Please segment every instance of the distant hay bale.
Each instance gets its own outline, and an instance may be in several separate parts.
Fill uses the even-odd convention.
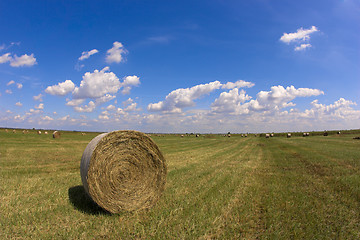
[[[243,135],[246,137],[249,135],[247,134]]]
[[[266,134],[265,137],[268,138],[270,137],[270,134]]]
[[[339,131],[336,133],[339,135],[342,133]]]
[[[43,133],[46,135],[49,133],[46,131]]]
[[[5,129],[5,132],[8,132],[8,129]]]
[[[40,135],[41,135],[42,132],[41,131],[37,131],[37,134]]]
[[[201,135],[197,134],[196,133],[196,137],[199,137]]]
[[[181,137],[182,138],[185,136],[182,134]]]
[[[16,133],[16,131],[17,130],[13,129],[13,133]]]
[[[231,137],[231,134],[228,134],[227,137]]]
[[[287,133],[287,138],[291,138],[291,133]]]
[[[87,193],[99,206],[112,213],[118,213],[124,211],[132,211],[150,208],[158,201],[165,188],[167,169],[165,160],[160,150],[150,137],[140,132],[134,131],[113,131],[115,132],[105,133],[99,135],[90,141],[82,155],[80,169],[82,182]]]
[[[308,134],[304,132],[303,135],[303,137],[306,137],[307,135]]]
[[[26,134],[26,131],[24,130],[21,132],[24,134]]]
[[[270,137],[274,137],[274,134],[272,133],[271,132]]]
[[[59,131],[54,131],[53,134],[53,138],[60,138],[61,135]]]
[[[81,133],[82,136],[85,136],[87,134],[85,133]]]
[[[306,133],[307,136],[310,136],[310,133]]]

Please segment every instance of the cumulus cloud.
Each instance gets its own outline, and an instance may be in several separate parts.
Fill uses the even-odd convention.
[[[23,85],[20,83],[16,83],[18,89],[22,89]]]
[[[4,91],[6,92],[4,93],[11,94],[12,94],[12,91],[8,89]]]
[[[15,84],[15,81],[12,80],[8,82],[7,85],[8,86],[13,85],[11,84]]]
[[[109,116],[105,115],[99,115],[98,118],[102,120],[109,120]]]
[[[79,58],[78,60],[81,61],[89,58],[90,56],[95,54],[99,52],[97,49],[92,49],[94,50],[86,51],[82,52],[82,54]]]
[[[15,67],[28,66],[32,66],[36,64],[37,64],[36,59],[33,54],[29,55],[25,54],[19,57],[16,54],[10,61],[10,66]]]
[[[34,106],[35,109],[40,109],[40,110],[44,109],[44,105],[45,104],[41,103],[37,106]]]
[[[309,29],[303,29],[302,27],[299,29],[294,33],[284,33],[280,39],[280,41],[284,42],[285,43],[289,43],[295,41],[302,41],[309,40],[310,38],[310,34],[319,31],[315,26],[313,26]]]
[[[17,102],[15,105],[20,107],[24,105],[20,102]]]
[[[96,105],[100,105],[113,99],[117,97],[116,96],[108,94],[105,95],[101,97],[96,99],[95,101]]]
[[[228,92],[222,92],[219,97],[214,102],[211,106],[212,111],[215,112],[232,112],[236,109],[239,109],[242,103],[252,98],[249,95],[248,96],[244,90],[241,90],[240,93],[238,88],[234,88]]]
[[[127,52],[122,43],[116,41],[113,43],[113,47],[107,51],[106,61],[109,63],[114,63],[112,62],[119,63],[123,60],[123,55]]]
[[[140,83],[139,77],[138,77],[134,75],[132,76],[128,76],[124,78],[124,80],[121,85],[123,88],[122,93],[125,94],[129,94],[132,87],[133,86],[138,86]]]
[[[9,62],[13,59],[12,58],[10,55],[12,54],[9,53],[7,53],[0,56],[0,64],[4,63]]]
[[[132,98],[128,98],[127,100],[123,102],[123,104],[125,108],[122,110],[126,112],[131,111],[137,111],[141,109],[137,109],[137,103],[135,102],[134,101]]]
[[[251,87],[255,85],[250,82],[242,81],[244,80],[240,80],[234,83],[232,82],[225,83],[227,84],[222,84],[218,81],[211,82],[207,84],[202,84],[189,88],[181,88],[173,91],[166,96],[165,100],[157,103],[152,103],[148,105],[148,111],[160,111],[172,113],[178,113],[182,112],[182,108],[186,107],[190,107],[195,105],[194,100],[198,99],[204,95],[208,94],[215,90],[222,88],[229,89],[237,87]]]
[[[41,118],[43,121],[50,121],[54,120],[54,119],[48,116],[45,116]]]
[[[117,76],[113,72],[109,72],[109,67],[106,67],[100,71],[96,70],[92,73],[88,72],[85,73],[79,87],[76,87],[73,92],[73,97],[81,99],[82,98],[99,98],[109,93],[115,93],[121,88],[120,82]]]
[[[96,107],[95,103],[92,101],[91,101],[87,104],[89,105],[81,106],[75,106],[74,109],[76,112],[85,112],[89,113],[94,111]]]
[[[251,82],[249,82],[242,80],[240,80],[236,82],[229,82],[225,84],[222,85],[222,88],[225,89],[241,88],[245,87],[249,88],[254,86],[255,84]]]
[[[69,93],[74,90],[75,86],[75,85],[71,80],[67,80],[64,82],[59,83],[56,85],[50,86],[45,89],[45,92],[52,95],[63,96]]]
[[[297,46],[293,49],[296,51],[301,51],[307,49],[305,48],[309,48],[313,46],[310,44],[302,44],[299,46]]]
[[[43,95],[40,93],[39,95],[35,96],[33,96],[33,98],[35,101],[39,101],[42,102],[43,100],[42,99]]]
[[[111,111],[116,109],[117,108],[113,105],[108,105],[106,108],[106,110]]]
[[[66,105],[69,106],[77,106],[81,104],[86,100],[84,99],[77,99],[69,100],[71,99],[66,99],[67,101]]]
[[[308,110],[301,114],[302,117],[309,118],[315,118],[323,120],[326,119],[330,118],[349,119],[360,119],[360,111],[354,109],[350,106],[354,106],[358,105],[355,102],[341,98],[340,99],[336,101],[332,104],[327,105],[319,103],[317,99],[311,102],[312,108]]]

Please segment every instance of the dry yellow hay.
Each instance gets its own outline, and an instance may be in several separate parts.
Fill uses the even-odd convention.
[[[49,133],[46,131],[43,133],[46,135]]]
[[[60,138],[60,132],[58,131],[54,131],[53,134],[53,138]]]
[[[37,131],[38,134],[41,135],[41,131]]]
[[[13,129],[13,133],[16,133],[16,131],[17,130]]]
[[[132,211],[150,208],[158,201],[165,187],[167,170],[165,159],[157,146],[150,137],[140,132],[134,131],[115,131],[113,132],[100,134],[91,141],[87,146],[82,156],[80,168],[82,182],[87,193],[99,206],[112,213],[118,213],[124,211]]]

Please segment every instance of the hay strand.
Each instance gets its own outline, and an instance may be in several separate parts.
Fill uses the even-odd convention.
[[[165,160],[157,145],[153,142],[151,138],[140,132],[134,131],[115,131],[113,132],[100,134],[91,141],[87,146],[82,156],[80,169],[82,182],[87,193],[99,206],[112,213],[118,213],[124,211],[132,211],[150,208],[158,201],[165,187],[167,169]]]

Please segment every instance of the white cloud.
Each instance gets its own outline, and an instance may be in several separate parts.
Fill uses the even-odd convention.
[[[62,121],[66,121],[70,119],[70,115],[67,115],[63,117],[58,119],[58,120]]]
[[[59,83],[56,85],[50,86],[45,89],[45,92],[52,95],[63,96],[69,93],[74,90],[75,86],[73,82],[71,80],[67,80],[64,82]]]
[[[23,85],[20,83],[16,83],[18,89],[22,89]]]
[[[66,105],[69,106],[77,106],[81,104],[86,100],[84,99],[74,99],[72,100],[66,99],[67,101]]]
[[[99,115],[98,118],[102,120],[109,120],[109,116],[105,115]]]
[[[76,112],[87,112],[89,113],[94,111],[96,107],[95,103],[92,101],[91,101],[87,104],[89,105],[81,106],[75,106],[74,109]]]
[[[95,101],[96,105],[100,105],[113,99],[117,97],[116,96],[108,94],[105,94],[105,95],[101,97],[96,99]]]
[[[310,34],[319,31],[315,26],[313,26],[309,29],[305,29],[301,28],[296,31],[298,32],[292,33],[284,33],[280,39],[280,41],[284,42],[285,43],[289,43],[295,41],[299,41],[299,40],[303,41],[311,39],[310,38]]]
[[[12,58],[10,55],[12,54],[9,53],[7,53],[0,56],[0,64],[4,63],[9,62],[13,59]]]
[[[255,110],[257,110],[264,109],[262,110],[279,109],[284,108],[290,106],[294,106],[294,104],[290,102],[297,97],[302,97],[317,96],[325,93],[322,91],[317,89],[303,88],[299,88],[297,89],[293,86],[285,88],[279,85],[280,86],[275,86],[271,87],[271,91],[260,91],[257,95],[257,99],[249,105]]]
[[[35,96],[33,96],[33,98],[35,101],[39,101],[42,102],[43,100],[42,99],[43,95],[40,93],[39,95]]]
[[[311,102],[312,108],[313,109],[307,110],[302,114],[301,115],[302,117],[311,118],[316,118],[320,120],[322,120],[330,118],[349,119],[360,119],[360,112],[359,110],[355,110],[351,107],[352,105],[356,106],[357,104],[355,102],[341,98],[340,99],[334,102],[334,104],[325,105],[323,104],[319,104],[317,99]]]
[[[28,66],[32,66],[36,64],[37,64],[36,59],[33,54],[29,55],[25,54],[19,57],[16,54],[10,61],[10,66],[15,67]]]
[[[111,111],[116,109],[116,107],[114,105],[110,105],[106,107],[106,110]]]
[[[4,93],[11,94],[12,94],[12,91],[8,89],[4,91],[6,92]]]
[[[42,120],[46,121],[50,121],[54,120],[54,119],[48,116],[45,116],[41,118]]]
[[[254,86],[255,84],[251,82],[247,82],[243,80],[240,80],[234,83],[235,82],[227,82],[227,83],[222,85],[222,88],[225,89],[229,89],[240,88],[247,87],[249,88]]]
[[[31,114],[37,114],[41,112],[41,110],[40,109],[34,110],[35,109],[30,109],[29,112]]]
[[[123,94],[129,94],[132,86],[138,86],[140,83],[139,77],[138,77],[134,75],[135,76],[129,76],[125,77],[123,82],[121,83],[123,84],[121,84],[124,89],[122,91]]]
[[[222,84],[218,81],[211,82],[207,84],[202,84],[189,88],[184,89],[182,88],[173,91],[166,96],[165,100],[157,103],[152,103],[148,105],[148,111],[160,111],[172,113],[178,113],[182,112],[181,108],[193,106],[195,105],[194,100],[198,99],[204,95],[208,94],[215,90],[222,88],[228,89],[242,87],[251,87],[255,85],[250,82],[242,81],[244,80],[240,80],[234,83],[232,82],[225,83],[227,84]]]
[[[297,46],[293,49],[296,51],[301,51],[307,49],[305,48],[309,48],[313,46],[310,44],[302,44],[299,46]]]
[[[17,102],[15,105],[20,107],[24,105],[20,102]]]
[[[125,54],[127,52],[123,46],[122,43],[116,41],[113,43],[113,47],[107,51],[106,61],[109,63],[114,63],[112,62],[119,63],[123,60],[123,54]]]
[[[37,106],[34,106],[35,109],[40,109],[40,110],[44,109],[44,105],[45,104],[41,103]]]
[[[81,61],[89,58],[90,56],[95,54],[99,52],[97,49],[92,49],[94,50],[86,51],[82,52],[81,58],[80,56],[78,60]]]
[[[203,84],[197,85],[193,87],[184,89],[185,88],[181,88],[173,91],[166,96],[165,100],[157,103],[149,104],[147,109],[150,111],[160,111],[176,113],[180,113],[182,108],[189,107],[195,105],[194,100],[217,89],[221,88],[222,84],[218,81],[214,81],[207,84]]]
[[[76,87],[73,92],[73,97],[78,99],[85,98],[99,98],[109,93],[115,93],[121,88],[120,82],[117,76],[112,72],[108,72],[110,67],[106,67],[100,71],[96,70],[92,73],[86,72],[80,84],[80,87]]]
[[[246,91],[242,90],[239,92],[238,88],[234,88],[228,92],[222,92],[219,97],[214,102],[211,106],[213,112],[232,112],[240,107],[240,105],[246,101],[251,99],[251,97],[247,95],[246,96]]]
[[[8,82],[7,85],[8,86],[13,85],[11,84],[15,84],[15,81],[12,80]]]

